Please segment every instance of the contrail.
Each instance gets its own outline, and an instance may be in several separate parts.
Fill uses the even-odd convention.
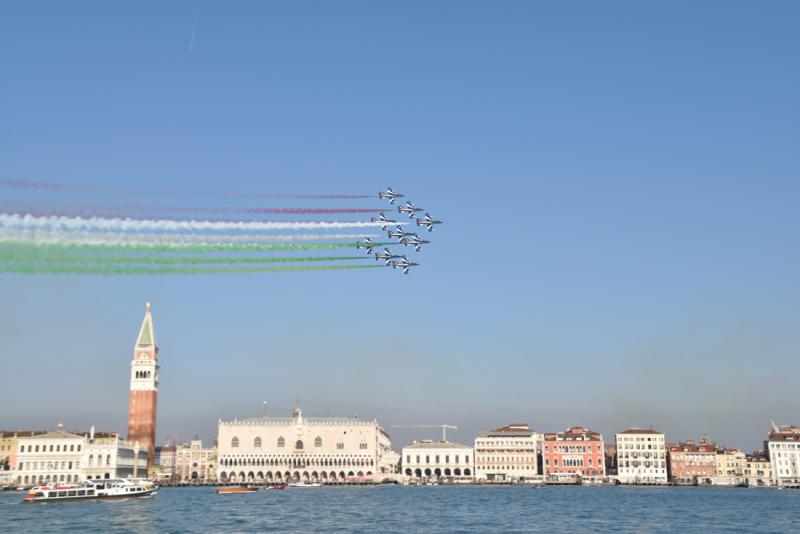
[[[185,275],[230,274],[319,271],[383,268],[384,266],[371,264],[361,265],[313,265],[252,267],[248,266],[234,267],[165,266],[147,267],[134,266],[63,264],[56,265],[40,264],[33,262],[0,262],[0,273],[35,274],[73,274],[113,276],[118,275]]]
[[[219,221],[197,220],[141,219],[62,217],[39,217],[28,215],[4,214],[0,215],[0,228],[28,228],[35,229],[90,230],[132,232],[143,231],[162,231],[169,232],[218,230],[219,231],[249,231],[327,229],[366,228],[384,226],[385,223],[363,221],[359,222],[291,221]],[[394,223],[398,225],[403,225],[408,223]]]
[[[3,228],[0,223],[0,241],[39,244],[113,245],[138,246],[168,245],[183,246],[193,244],[208,246],[229,247],[236,245],[253,246],[252,250],[257,250],[263,243],[301,243],[313,241],[350,241],[349,245],[355,246],[356,241],[379,236],[372,233],[346,234],[282,234],[260,235],[216,234],[119,233],[114,232],[67,231],[56,229],[47,229],[41,230],[24,228],[16,229]],[[312,248],[329,248],[329,247],[308,245]]]
[[[13,202],[3,202],[0,206],[0,210],[5,213],[22,215],[43,216],[50,216],[122,218],[131,218],[135,219],[142,214],[174,213],[199,214],[219,213],[253,215],[328,215],[376,213],[386,211],[386,208],[303,208],[297,207],[287,208],[247,207],[194,207],[172,206],[137,206],[133,205],[102,207],[74,204],[67,205],[63,204],[25,204]]]
[[[192,53],[193,51],[193,47],[195,38],[195,34],[198,22],[198,16],[196,12],[194,22],[191,33],[189,45],[189,52]]]
[[[365,256],[286,256],[282,257],[264,256],[199,257],[193,256],[188,257],[153,255],[107,255],[85,254],[53,250],[22,253],[17,250],[5,250],[0,247],[0,262],[31,262],[37,265],[83,264],[95,265],[118,264],[169,265],[200,265],[209,264],[213,265],[230,264],[269,264],[356,261],[370,259]]]
[[[64,192],[109,194],[128,195],[145,194],[163,196],[225,198],[270,199],[301,199],[334,200],[361,199],[374,198],[374,195],[336,194],[285,194],[234,192],[229,191],[217,192],[205,192],[146,189],[85,185],[77,185],[52,182],[17,179],[0,179],[0,185],[19,189]]]

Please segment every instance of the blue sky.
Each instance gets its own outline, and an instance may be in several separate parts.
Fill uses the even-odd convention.
[[[5,2],[0,11],[0,173],[5,178],[176,190],[370,194],[390,184],[446,222],[411,277],[381,271],[187,277],[0,276],[4,382],[0,395],[0,428],[97,426],[125,431],[128,366],[146,300],[151,300],[162,365],[158,438],[213,437],[217,419],[256,415],[265,399],[276,413],[288,413],[297,400],[308,414],[376,416],[400,445],[415,437],[435,437],[435,431],[391,430],[391,424],[447,422],[461,426],[451,437],[468,443],[478,431],[519,420],[545,432],[580,424],[611,435],[631,425],[656,426],[675,441],[706,432],[722,443],[754,449],[765,436],[770,420],[799,423],[800,399],[796,393],[800,331],[799,103],[797,2],[757,2],[225,2],[192,2]],[[170,200],[143,193],[123,201],[167,205]],[[21,199],[20,193],[3,188],[3,199]]]

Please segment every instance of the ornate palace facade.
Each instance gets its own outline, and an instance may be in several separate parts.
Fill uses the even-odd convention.
[[[318,417],[306,418],[297,407],[291,417],[261,417],[230,421],[218,421],[218,479],[222,482],[266,482],[294,480],[311,481],[343,481],[360,478],[367,479],[394,472],[390,438],[375,420],[369,421],[354,418]]]

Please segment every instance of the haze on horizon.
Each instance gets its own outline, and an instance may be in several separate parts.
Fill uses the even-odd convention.
[[[754,450],[765,437],[771,421],[800,424],[798,385],[800,334],[800,160],[800,74],[796,66],[798,3],[739,2],[591,2],[281,3],[116,3],[6,2],[0,17],[0,52],[4,66],[0,88],[0,178],[180,191],[375,194],[390,184],[443,221],[410,277],[387,271],[146,277],[0,276],[3,385],[0,391],[0,429],[67,427],[125,432],[129,363],[146,301],[151,301],[161,366],[157,441],[213,437],[218,419],[259,415],[266,399],[273,414],[288,415],[297,401],[307,415],[354,415],[378,419],[399,447],[414,438],[437,438],[438,431],[392,430],[394,424],[447,423],[461,427],[450,438],[469,444],[477,432],[512,422],[526,422],[539,431],[557,431],[576,424],[598,430],[610,444],[614,433],[633,425],[657,427],[673,442],[706,433],[720,444]],[[176,200],[144,193],[126,196],[72,195],[74,202],[168,204]],[[35,194],[0,187],[0,203],[36,200]],[[270,201],[238,199],[238,206],[271,206]]]

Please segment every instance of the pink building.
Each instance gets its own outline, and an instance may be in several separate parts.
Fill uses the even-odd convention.
[[[543,457],[543,472],[545,476],[571,475],[581,477],[605,475],[604,448],[602,435],[582,427],[572,427],[561,433],[545,434],[542,451]]]

